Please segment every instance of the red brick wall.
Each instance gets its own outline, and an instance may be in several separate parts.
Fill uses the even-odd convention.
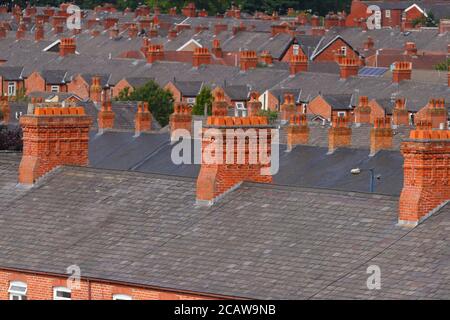
[[[385,115],[384,109],[374,100],[371,100],[369,103],[369,107],[371,108],[370,117],[370,123],[374,124],[375,119],[384,117]]]
[[[280,61],[289,63],[290,60],[293,55],[294,44],[292,44],[289,48],[285,54]],[[303,52],[302,48],[300,46],[299,49],[299,55],[305,55],[308,53]]]
[[[382,10],[382,26],[385,27],[389,27],[400,26],[401,24],[401,20],[402,10],[390,10],[391,12],[391,17],[389,18],[386,17],[386,10]]]
[[[164,88],[165,90],[169,90],[172,94],[175,102],[182,102],[182,98],[181,93],[172,82],[168,82]]]
[[[349,15],[347,16],[346,21],[346,26],[353,27],[357,26],[357,23],[353,20],[355,19],[366,18],[370,15],[367,14],[367,5],[361,2],[362,1],[357,1],[353,0],[351,6],[351,11]]]
[[[77,76],[73,78],[71,82],[67,84],[67,91],[74,94],[78,95],[80,98],[84,99],[88,99],[89,97],[89,84],[79,75],[77,75]]]
[[[338,50],[345,46],[347,49],[347,57],[350,58],[354,58],[359,60],[359,57],[352,48],[348,46],[345,42],[340,39],[338,39],[335,41],[328,47],[317,56],[313,59],[316,61],[336,61],[336,59],[335,55]]]
[[[38,72],[33,72],[25,81],[26,94],[29,94],[30,92],[37,91],[45,91],[46,87],[45,86],[45,81]]]
[[[72,289],[72,300],[111,300],[115,294],[126,294],[131,296],[133,300],[197,300],[216,299],[210,296],[184,293],[150,289],[136,286],[116,284],[110,282],[90,281],[83,279],[80,282],[80,289]],[[27,284],[27,300],[53,300],[53,288],[61,286],[66,288],[66,277],[62,277],[33,273],[28,273],[12,271],[0,269],[0,300],[9,300],[8,289],[11,281],[20,281]]]
[[[424,15],[415,7],[412,8],[406,12],[406,19],[408,22],[412,22],[413,20],[421,18]]]
[[[112,89],[112,95],[113,97],[117,97],[121,91],[127,87],[129,88],[129,92],[131,92],[134,90],[132,86],[125,80],[127,79],[121,79]]]
[[[8,83],[11,82],[15,82],[16,84],[16,95],[23,87],[24,89],[24,81],[16,81],[0,80],[2,85],[1,92],[2,95],[7,95],[8,93]]]
[[[318,96],[315,98],[308,104],[307,109],[307,114],[310,114],[319,115],[327,119],[331,119],[332,115],[332,111],[331,106],[320,96]]]

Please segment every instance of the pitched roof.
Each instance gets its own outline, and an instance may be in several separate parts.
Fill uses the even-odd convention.
[[[42,70],[40,73],[42,77],[43,77],[47,84],[65,84],[66,82],[67,71],[65,70]]]
[[[183,96],[191,97],[195,97],[199,94],[201,89],[203,86],[203,82],[201,81],[182,81],[174,80],[176,81],[172,81],[172,84],[180,91]]]
[[[323,99],[330,105],[333,110],[339,110],[352,109],[354,105],[353,102],[353,95],[351,94],[322,94]]]
[[[0,75],[3,79],[4,80],[23,80],[22,74],[24,68],[20,66],[14,67],[16,66],[0,66]]]
[[[86,277],[175,290],[260,299],[307,299],[325,297],[368,298],[447,298],[450,287],[447,259],[446,229],[450,221],[450,210],[446,207],[412,230],[396,226],[398,198],[373,194],[246,183],[225,196],[219,205],[207,208],[195,206],[195,179],[75,167],[61,167],[48,175],[35,187],[25,192],[19,201],[12,201],[0,211],[0,240],[3,249],[0,258],[0,267],[65,275],[67,265],[78,264]],[[388,276],[383,277],[383,290],[367,290],[366,283],[367,265],[377,264]],[[411,283],[412,279],[425,285],[417,287]],[[405,268],[412,268],[414,274],[403,272]],[[2,188],[11,183],[3,180]],[[16,186],[9,186],[16,192]]]

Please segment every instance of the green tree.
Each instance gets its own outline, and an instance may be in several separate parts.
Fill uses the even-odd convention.
[[[173,104],[174,100],[171,92],[160,87],[155,81],[151,80],[144,85],[135,89],[134,91],[130,92],[129,88],[124,88],[119,94],[117,100],[122,101],[144,101],[148,102],[150,110],[153,116],[162,126],[166,126],[169,122],[169,117],[173,112]]]
[[[427,17],[423,16],[420,18],[414,19],[412,22],[413,26],[415,27],[420,24],[421,26],[428,27],[435,27],[438,25],[439,21],[437,20],[436,19],[433,13],[434,12],[429,11],[428,13],[427,11]]]
[[[212,106],[213,98],[211,90],[211,88],[207,86],[203,86],[198,96],[197,96],[195,105],[194,105],[192,113],[195,115],[204,115],[204,111],[206,105],[207,111],[208,115],[212,115]]]
[[[448,71],[448,69],[450,65],[450,58],[445,61],[434,66],[436,70],[441,71]]]

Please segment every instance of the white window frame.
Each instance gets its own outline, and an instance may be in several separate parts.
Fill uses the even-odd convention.
[[[236,102],[235,105],[237,110],[247,110],[247,108],[245,106],[244,102]]]
[[[69,298],[58,296],[57,293],[60,292],[69,293],[71,296],[71,289],[70,289],[66,287],[54,287],[53,290],[53,300],[72,300],[71,297]]]
[[[296,45],[293,45],[293,55],[299,55],[300,53],[300,46],[298,44],[294,44]]]
[[[58,85],[52,85],[51,88],[51,92],[58,93],[60,89]]]
[[[26,300],[27,286],[27,284],[21,281],[11,281],[10,284],[8,291],[9,295],[9,300]],[[17,290],[16,288],[22,288],[24,290]],[[17,299],[13,299],[16,297],[17,297]],[[17,287],[15,288],[12,287]]]
[[[340,49],[340,50],[343,55],[343,56],[347,56],[347,46],[342,46]]]
[[[385,11],[385,17],[387,18],[391,18],[391,10],[387,9]]]
[[[114,294],[113,296],[113,300],[133,300],[131,296],[130,295],[122,294]]]
[[[196,99],[194,96],[194,98],[192,97],[188,97],[186,100],[188,104],[194,104],[196,103]]]
[[[8,96],[16,96],[16,82],[8,82]]]
[[[337,114],[338,117],[345,117],[346,116],[346,112],[344,111],[338,111]]]

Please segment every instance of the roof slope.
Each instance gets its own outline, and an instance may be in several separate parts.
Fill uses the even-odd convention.
[[[62,167],[48,175],[24,197],[0,212],[0,245],[0,266],[60,274],[64,274],[68,265],[78,264],[84,276],[144,285],[237,297],[269,299],[304,299],[315,298],[327,293],[332,299],[341,295],[329,293],[337,284],[353,298],[358,298],[362,290],[369,297],[449,298],[450,287],[448,258],[445,254],[448,247],[445,231],[450,222],[450,216],[447,209],[412,231],[396,226],[398,198],[371,194],[340,192],[327,190],[295,188],[245,183],[238,189],[230,193],[218,204],[209,208],[195,206],[195,180],[137,173],[72,167]],[[383,289],[375,293],[367,290],[365,281],[340,281],[350,274],[360,277],[367,277],[365,270],[360,269],[373,259],[391,273],[383,278]],[[413,285],[402,286],[412,275],[400,271],[427,268],[443,276],[439,278],[418,272],[416,282],[433,285],[441,290],[424,292]],[[431,259],[415,259],[413,266],[407,252],[412,249],[419,256],[426,256]],[[401,290],[409,290],[410,295],[402,295]]]

